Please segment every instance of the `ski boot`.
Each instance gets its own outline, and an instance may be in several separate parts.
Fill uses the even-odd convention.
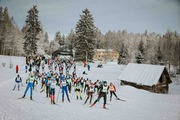
[[[33,100],[31,95],[30,100]]]
[[[82,97],[79,98],[82,100]]]
[[[25,95],[23,95],[22,98],[25,98]]]
[[[64,103],[64,99],[62,99],[62,103]]]
[[[93,104],[89,107],[92,107],[96,104]]]
[[[103,108],[106,109],[106,106],[104,104]]]

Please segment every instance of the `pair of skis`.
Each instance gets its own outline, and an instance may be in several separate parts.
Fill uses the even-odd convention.
[[[39,103],[43,103],[42,102],[34,100],[35,99],[30,99],[28,100],[34,101]],[[51,103],[51,105],[60,105],[56,103],[55,104]],[[16,98],[19,99],[27,99],[25,98],[19,97],[21,98]]]
[[[118,98],[115,100],[119,100],[125,102],[127,101],[122,99]]]

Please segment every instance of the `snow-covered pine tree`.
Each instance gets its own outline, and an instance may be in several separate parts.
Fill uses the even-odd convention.
[[[5,31],[4,27],[5,29],[4,23],[3,10],[2,6],[1,8],[0,6],[0,54],[4,53],[3,52],[3,48],[4,36],[4,29]]]
[[[119,52],[118,64],[126,64],[126,53],[123,41]]]
[[[144,57],[144,44],[142,38],[141,40],[138,47],[138,51],[135,56],[136,58],[136,63],[141,63],[139,64],[143,63]]]
[[[9,16],[8,9],[6,6],[3,13],[3,24],[4,24],[2,28],[3,28],[3,35],[2,35],[4,39],[3,40],[3,47],[2,45],[3,49],[2,54],[6,55],[10,55],[11,53],[12,43],[11,39],[12,41],[12,37],[13,39],[11,32],[12,34],[12,30],[13,26],[11,20]]]
[[[66,45],[65,44],[65,35],[63,33],[61,40],[59,44],[60,44],[60,46]]]
[[[160,44],[159,42],[157,50],[155,54],[155,60],[156,64],[162,64],[160,63],[164,61],[162,61],[163,59],[162,52],[161,51]]]
[[[55,33],[55,36],[54,41],[60,45],[61,46],[60,42],[61,44],[61,38],[60,31],[59,31]]]
[[[48,54],[49,54],[49,37],[47,32],[45,32],[44,45],[43,45],[45,53]]]
[[[94,24],[94,20],[92,15],[88,9],[87,8],[82,11],[82,13],[84,14],[80,15],[80,19],[76,25],[76,33],[77,37],[74,46],[75,44],[76,52],[76,60],[83,61],[87,60],[86,59],[86,54],[88,54],[87,57],[87,59],[91,60],[93,58],[95,45],[95,41],[96,35],[95,30],[96,28]]]
[[[25,32],[26,34],[24,38],[25,39],[24,46],[23,48],[26,54],[28,55],[32,55],[33,53],[36,54],[38,48],[37,47],[37,40],[39,40],[39,38],[37,36],[40,31],[41,31],[40,22],[39,20],[38,22],[38,13],[39,11],[37,10],[37,6],[33,5],[33,9],[32,7],[28,12],[28,13],[25,23],[26,21],[27,31]]]
[[[44,41],[45,43],[49,43],[49,37],[47,32],[45,32],[45,37]]]
[[[68,49],[72,50],[74,47],[74,43],[76,39],[76,35],[73,30],[72,28],[69,34],[68,33],[67,39],[65,43],[68,47]]]

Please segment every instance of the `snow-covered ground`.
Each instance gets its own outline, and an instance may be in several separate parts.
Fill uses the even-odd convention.
[[[16,90],[12,91],[15,83],[14,80],[17,74],[15,72],[15,66],[19,65],[20,69],[19,73],[23,80],[23,84],[26,85],[25,82],[27,75],[25,72],[25,58],[21,57],[14,57],[0,56],[0,116],[0,120],[85,120],[147,120],[180,120],[180,85],[172,83],[170,86],[170,94],[159,94],[151,93],[147,91],[136,89],[132,87],[128,86],[120,86],[117,79],[118,77],[125,67],[125,66],[118,65],[115,63],[111,63],[103,64],[103,68],[97,68],[97,63],[90,64],[91,66],[91,71],[87,71],[87,69],[77,65],[77,73],[79,77],[83,77],[91,79],[92,81],[96,81],[97,79],[104,80],[108,82],[112,82],[116,85],[117,89],[117,95],[122,99],[126,100],[126,102],[119,101],[114,99],[110,102],[109,99],[109,94],[107,101],[108,105],[107,106],[108,110],[102,109],[103,103],[103,98],[93,107],[89,107],[89,104],[83,105],[85,97],[87,96],[83,93],[83,100],[76,100],[75,95],[73,95],[73,92],[69,94],[71,100],[70,104],[66,98],[64,103],[61,102],[62,97],[61,92],[58,101],[58,105],[51,105],[49,98],[46,98],[45,92],[40,93],[40,84],[38,84],[37,90],[33,92],[33,97],[34,101],[29,100],[29,90],[26,99],[16,99],[23,95],[25,87],[21,87],[20,91]],[[88,75],[83,75],[82,73],[85,69]],[[9,68],[10,61],[12,62],[13,68]],[[59,88],[57,86],[56,91],[56,97],[58,92]],[[97,94],[93,98],[93,102],[97,98]],[[7,64],[4,68],[2,65],[3,62]]]

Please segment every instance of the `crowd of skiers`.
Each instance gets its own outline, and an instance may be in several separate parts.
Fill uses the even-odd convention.
[[[78,99],[82,100],[83,98],[82,94],[87,94],[87,96],[84,102],[85,105],[88,101],[90,99],[89,103],[93,106],[103,97],[104,101],[103,108],[106,108],[107,95],[110,91],[110,102],[112,99],[112,94],[118,99],[119,99],[116,94],[116,87],[111,82],[108,86],[106,81],[100,80],[96,80],[94,83],[91,79],[80,77],[79,78],[76,74],[76,65],[73,61],[73,59],[60,59],[56,58],[45,61],[45,59],[36,57],[36,59],[31,59],[30,57],[28,61],[26,58],[26,64],[25,71],[27,74],[27,67],[28,69],[28,76],[26,80],[26,84],[27,84],[26,88],[22,97],[23,99],[26,95],[28,90],[30,89],[30,99],[33,100],[33,91],[38,83],[41,83],[41,88],[40,93],[44,92],[45,91],[47,99],[48,98],[50,98],[51,104],[56,104],[60,91],[62,94],[62,102],[64,102],[64,97],[66,93],[67,100],[70,102],[70,100],[74,95],[75,94],[77,101]],[[18,74],[16,78],[15,79],[16,84],[13,89],[14,91],[16,87],[17,85],[19,91],[20,87],[20,86],[22,82],[22,79],[19,74]],[[92,104],[92,99],[94,95],[95,97],[97,94],[97,99]],[[45,70],[45,66],[46,62],[48,66],[48,71]],[[55,93],[57,87],[59,87],[59,92]],[[40,72],[40,67],[42,67],[42,72]],[[71,75],[70,70],[73,69],[73,71]],[[57,97],[55,102],[55,94],[58,94],[56,95]],[[72,93],[70,98],[69,93]],[[89,65],[88,70],[90,70],[90,66]]]

